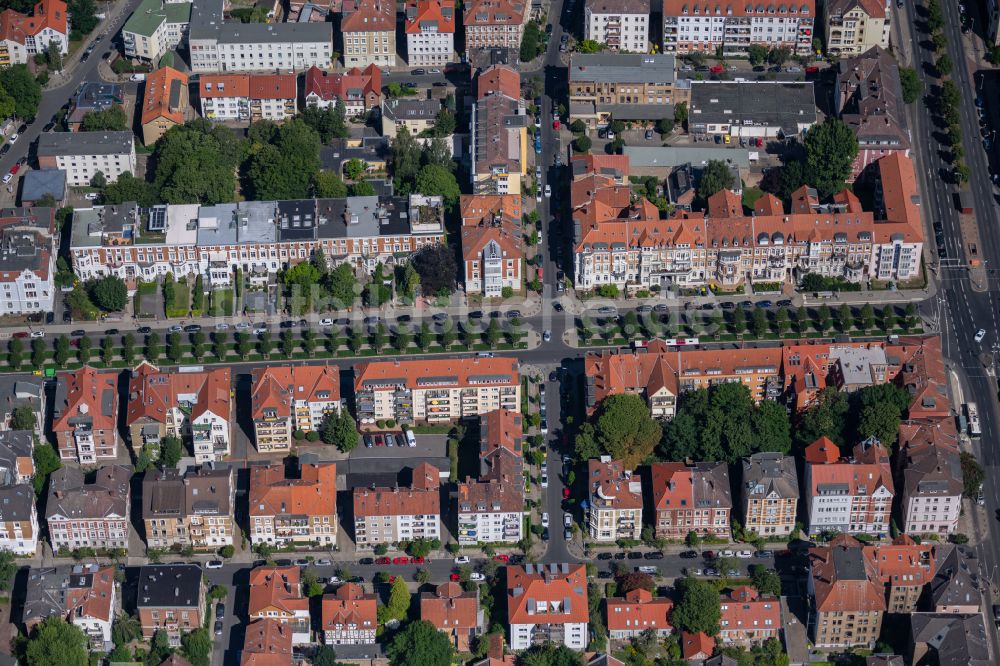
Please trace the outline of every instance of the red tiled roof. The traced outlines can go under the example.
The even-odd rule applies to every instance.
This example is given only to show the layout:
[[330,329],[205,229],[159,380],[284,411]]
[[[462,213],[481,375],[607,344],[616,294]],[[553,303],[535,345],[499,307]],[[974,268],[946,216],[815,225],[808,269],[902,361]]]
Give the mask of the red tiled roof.
[[285,466],[281,463],[273,464],[268,466],[258,465],[251,466],[249,498],[249,516],[299,515],[313,516],[336,515],[336,462],[325,463],[301,465],[301,476],[297,479],[290,479],[285,477]]
[[467,5],[464,14],[464,23],[466,27],[472,26],[499,25],[521,25],[524,21],[525,6],[523,2],[518,2],[514,0],[475,0]]
[[901,534],[890,544],[882,544],[875,546],[865,546],[866,550],[871,552],[881,579],[887,584],[895,586],[921,586],[931,581],[936,573],[935,548],[934,543],[918,544],[908,535]]
[[341,33],[362,32],[391,32],[395,30],[396,3],[390,0],[345,0],[344,5],[344,13],[341,23]]
[[291,626],[271,618],[254,620],[247,626],[241,662],[241,666],[290,666],[292,662],[292,630]]
[[840,448],[828,436],[822,436],[805,448],[805,459],[807,463],[816,464],[830,464],[838,462],[841,457]]
[[477,79],[477,99],[482,100],[485,96],[499,94],[514,99],[521,99],[520,88],[521,84],[520,75],[517,71],[506,65],[493,65],[481,73]]
[[712,655],[716,644],[715,639],[702,632],[692,633],[685,631],[681,632],[681,645],[683,657],[688,660],[691,660],[699,658],[703,659]]
[[378,625],[377,614],[378,597],[374,594],[366,594],[361,586],[353,583],[342,584],[333,594],[327,594],[322,597],[321,624],[321,631],[336,631],[338,626],[349,625],[354,625],[360,629],[367,628],[374,631]]
[[250,81],[249,75],[233,74],[202,74],[199,80],[199,97],[204,99],[213,98],[224,98],[235,97],[244,98],[249,97]]
[[641,509],[643,503],[640,477],[629,470],[625,470],[621,460],[614,460],[606,462],[600,459],[590,459],[588,463],[587,485],[593,506],[608,509]]
[[[587,623],[589,616],[586,565],[549,564],[545,565],[507,566],[507,586],[508,624],[536,624],[542,616],[548,624]],[[550,608],[545,614],[540,614],[537,609],[542,602]]]
[[114,609],[112,605],[115,583],[114,576],[115,572],[113,567],[104,567],[93,572],[90,587],[67,587],[65,594],[65,611],[70,614],[107,621],[113,620]]
[[300,366],[270,366],[252,372],[252,415],[254,419],[263,418],[265,410],[273,409],[279,417],[288,417],[291,413],[292,405],[294,401],[313,402],[334,402],[340,400],[339,370],[336,366],[324,365],[304,365]]
[[191,418],[195,419],[208,411],[229,421],[231,413],[231,372],[229,368],[215,368],[200,372],[161,372],[156,366],[144,361],[132,373],[129,384],[129,392],[125,425],[131,425],[141,419],[149,419],[158,423],[166,423],[168,409],[180,407],[180,397],[188,398],[195,395],[195,401],[191,409]]
[[425,24],[431,24],[436,33],[455,33],[455,0],[407,0],[405,15],[405,33],[410,34],[421,34]]
[[28,36],[34,37],[47,28],[67,36],[67,4],[61,0],[44,0],[34,5],[32,16],[21,14],[11,9],[7,9],[0,13],[0,40],[9,40],[24,45]]
[[295,611],[308,610],[310,601],[303,596],[301,588],[300,570],[298,566],[273,567],[269,566],[261,566],[252,570],[249,578],[250,594],[247,614],[252,619],[259,615],[266,615],[267,611],[274,610],[281,614],[294,615]]
[[780,600],[770,597],[762,598],[754,588],[747,586],[739,586],[730,591],[729,595],[723,595],[720,606],[721,612],[721,626],[723,631],[728,632],[753,631],[773,631],[777,633],[781,628],[781,619]]
[[490,386],[514,386],[519,384],[518,359],[509,357],[478,358],[453,358],[363,362],[356,365],[354,372],[355,391],[364,390],[367,384],[380,389],[389,390],[397,386],[413,389],[428,389],[436,386],[445,387],[469,386],[478,378],[503,378],[503,381],[491,381]]
[[648,629],[664,629],[672,631],[672,626],[669,621],[669,617],[674,605],[671,600],[665,597],[653,597],[649,591],[644,589],[635,589],[626,593],[625,597],[608,598],[606,606],[607,620],[607,627],[609,631],[642,631]]
[[352,97],[354,93],[349,94],[349,91],[356,91],[360,99],[371,93],[381,95],[381,70],[373,64],[363,69],[353,68],[344,73],[331,73],[314,66],[306,72],[304,88],[304,94],[307,98],[311,94],[315,94],[325,101],[331,101],[338,99],[346,100]]
[[293,74],[278,74],[260,75],[254,74],[249,76],[249,98],[254,99],[297,99],[297,77]]
[[413,470],[413,485],[408,488],[391,487],[363,488],[353,488],[354,517],[414,515],[423,515],[440,516],[440,474],[437,468],[427,463],[422,463]]
[[472,630],[479,626],[478,591],[465,592],[459,583],[447,582],[437,587],[434,592],[423,592],[420,597],[420,618],[431,623],[440,630],[446,631],[465,630]]
[[835,536],[827,546],[810,548],[809,553],[816,607],[819,612],[886,611],[886,603],[883,585],[879,579],[878,570],[871,551],[867,551],[857,539],[846,534]]
[[[855,448],[853,460],[845,459],[829,462],[825,459],[814,461],[807,455],[807,463],[809,471],[810,487],[806,490],[812,498],[820,495],[820,486],[834,484],[847,486],[847,495],[852,496],[864,495],[870,497],[874,496],[879,489],[884,487],[891,495],[895,492],[888,455],[884,448],[877,444],[866,447],[860,444]],[[809,446],[811,450],[819,442]]]
[[118,403],[117,386],[117,372],[100,371],[88,365],[72,373],[60,373],[57,379],[58,383],[65,383],[67,387],[65,404],[55,404],[52,428],[53,433],[72,432],[76,427],[69,421],[84,414],[92,420],[92,429],[97,430],[114,430],[117,426],[117,407]]
[[174,82],[178,82],[186,90],[189,78],[186,74],[166,65],[147,76],[144,85],[144,92],[141,98],[142,102],[141,124],[145,125],[160,118],[165,118],[177,124],[182,124],[184,120],[184,108],[171,106],[171,94]]

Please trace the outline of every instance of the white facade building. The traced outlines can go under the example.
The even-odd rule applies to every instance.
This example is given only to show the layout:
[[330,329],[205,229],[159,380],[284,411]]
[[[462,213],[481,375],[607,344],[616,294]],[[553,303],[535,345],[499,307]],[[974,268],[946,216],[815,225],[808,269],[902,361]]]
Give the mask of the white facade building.
[[67,184],[73,186],[89,186],[96,173],[101,172],[108,183],[115,182],[122,173],[135,174],[136,162],[134,137],[131,131],[98,131],[94,132],[45,132],[39,137],[37,153],[40,168],[56,168],[66,171]]
[[714,52],[722,46],[724,56],[745,56],[751,43],[771,48],[789,48],[793,54],[804,55],[811,53],[816,9],[814,0],[807,0],[780,6],[746,3],[723,6],[704,2],[683,0],[663,0],[663,49],[665,53]]
[[536,645],[548,643],[565,646],[574,650],[584,650],[589,640],[588,626],[589,614],[586,567],[582,564],[571,565],[563,563],[559,564],[512,566],[507,567],[507,598],[509,637],[509,646],[512,651],[521,651]]
[[648,0],[619,0],[612,2],[605,0],[587,0],[585,7],[585,38],[605,45],[612,50],[640,53],[644,53],[648,50],[650,14]]
[[409,66],[441,66],[453,60],[454,54],[455,14],[454,0],[411,0],[406,4],[405,29],[407,44],[407,58]]
[[156,64],[165,53],[182,45],[185,41],[189,30],[192,4],[188,2],[164,2],[160,0],[144,0],[134,12],[122,28],[122,37],[125,55],[130,58],[135,58]]

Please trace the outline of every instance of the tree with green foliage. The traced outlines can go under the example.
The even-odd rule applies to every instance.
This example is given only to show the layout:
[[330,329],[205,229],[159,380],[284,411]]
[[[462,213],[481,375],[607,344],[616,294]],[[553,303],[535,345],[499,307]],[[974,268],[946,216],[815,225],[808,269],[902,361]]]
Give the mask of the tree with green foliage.
[[848,125],[835,116],[829,116],[823,123],[813,126],[806,134],[804,141],[806,183],[816,188],[821,201],[844,189],[846,180],[851,174],[854,160],[859,150],[856,136]]
[[750,565],[749,572],[752,585],[762,594],[780,597],[782,592],[781,583],[781,578],[775,569],[759,564]]
[[350,196],[376,196],[376,191],[373,185],[367,181],[358,181],[360,182],[353,183],[349,185],[349,190]]
[[767,311],[759,307],[755,307],[751,314],[750,329],[754,336],[759,339],[765,336],[769,330],[769,325]]
[[445,138],[437,137],[433,137],[424,149],[422,157],[422,166],[436,166],[444,168],[452,172],[456,170],[458,165],[452,154],[452,149],[449,143]]
[[960,464],[962,472],[963,488],[963,495],[967,498],[975,498],[981,490],[984,479],[984,469],[972,454],[967,452],[960,452]]
[[92,343],[89,337],[85,335],[78,340],[77,357],[80,363],[84,364],[88,363],[91,357]]
[[160,447],[160,454],[159,461],[162,468],[176,468],[184,453],[184,447],[182,442],[178,437],[170,436],[166,436],[161,440]]
[[347,453],[356,448],[359,442],[359,436],[356,423],[346,408],[339,411],[328,412],[324,417],[320,430],[320,437],[325,444],[336,446],[342,453]]
[[302,261],[281,272],[279,276],[279,280],[285,288],[285,297],[290,300],[292,314],[298,314],[311,311],[313,306],[315,293],[319,285],[322,276],[320,271],[312,262]]
[[254,143],[255,152],[249,160],[247,180],[251,190],[257,200],[282,200],[306,198],[309,194],[310,187],[321,168],[320,155],[321,143],[319,133],[300,119],[283,123],[273,136],[271,142],[264,144]]
[[344,309],[352,306],[357,295],[357,280],[350,265],[345,263],[339,265],[330,272],[326,283],[330,292],[330,296],[333,301],[333,305],[338,309]]
[[587,135],[578,135],[573,142],[573,147],[576,152],[581,153],[587,153],[592,147],[592,141]]
[[212,650],[213,648],[211,639],[207,629],[202,627],[183,635],[181,640],[183,656],[194,666],[210,666]]
[[748,55],[749,61],[752,66],[758,66],[763,64],[767,60],[768,54],[768,48],[759,44],[751,44],[748,48]]
[[320,645],[314,654],[311,662],[313,666],[342,666],[337,660],[334,648],[328,645]]
[[225,361],[227,358],[229,353],[228,348],[228,334],[224,331],[216,331],[212,333],[213,346],[212,347],[214,355],[221,361]]
[[60,615],[47,618],[40,624],[27,641],[25,648],[25,657],[27,666],[89,666],[86,636],[80,628],[75,625],[67,623]]
[[242,143],[230,129],[203,118],[199,118],[181,125],[172,127],[157,141],[151,162],[154,174],[153,184],[163,202],[170,203],[189,203],[214,204],[234,201],[236,190],[236,174],[244,149]]
[[848,396],[834,388],[828,387],[821,392],[812,406],[799,415],[796,431],[796,441],[799,448],[804,448],[820,437],[825,436],[838,443],[846,441],[846,429],[850,407]]
[[106,367],[111,365],[115,355],[115,348],[113,339],[109,336],[105,336],[101,343],[101,359]]
[[392,584],[390,590],[388,603],[386,604],[387,620],[401,620],[405,619],[409,611],[411,603],[411,596],[406,583],[401,576],[397,576],[395,580]]
[[182,344],[181,334],[177,332],[168,333],[167,342],[167,358],[174,364],[179,364],[184,354],[184,350]]
[[679,580],[676,585],[679,592],[679,599],[671,615],[671,621],[674,626],[691,633],[703,632],[710,636],[716,635],[719,631],[721,614],[719,593],[715,586],[707,581],[687,577]]
[[47,443],[41,443],[35,446],[32,456],[35,464],[35,474],[32,481],[36,494],[40,496],[44,490],[45,484],[50,474],[62,467],[61,460],[59,456],[51,445]]
[[124,310],[127,300],[127,287],[122,279],[113,275],[108,275],[90,283],[88,290],[92,302],[104,311],[115,312]]
[[633,469],[650,456],[661,439],[662,429],[659,423],[652,417],[646,404],[641,397],[631,394],[620,394],[605,398],[602,402],[597,416],[593,424],[584,424],[577,438],[576,444],[577,454],[584,458],[582,451],[590,453],[606,454],[617,460],[622,460],[625,469]]
[[595,40],[589,39],[585,39],[578,41],[575,47],[576,51],[583,54],[592,54],[601,52],[606,48],[604,44]]
[[158,362],[161,353],[160,340],[159,334],[155,332],[151,332],[146,336],[144,348],[144,354],[146,359],[154,363]]
[[358,180],[365,174],[367,166],[363,160],[356,158],[352,158],[343,164],[343,169],[345,177],[351,180]]
[[70,357],[70,343],[68,338],[66,335],[62,335],[55,339],[54,346],[53,360],[57,367],[64,367],[69,359]]
[[435,122],[433,128],[433,135],[436,137],[447,137],[452,135],[456,131],[457,123],[455,116],[447,107],[443,107],[438,113],[435,118]]
[[907,104],[912,104],[919,98],[922,92],[922,83],[919,78],[915,69],[908,67],[900,67],[899,70],[903,101]]
[[[386,653],[392,666],[451,666],[455,654],[453,646],[448,637],[429,622],[421,620],[409,623],[400,631],[393,636],[386,649]],[[401,575],[396,582],[403,581]]]
[[125,131],[130,129],[128,125],[128,120],[122,107],[118,105],[113,105],[105,109],[86,113],[83,117],[81,123],[80,131]]
[[11,414],[10,423],[10,429],[15,431],[20,430],[31,431],[35,430],[37,424],[35,412],[31,406],[23,405],[14,409]]
[[342,198],[348,196],[348,191],[347,186],[338,174],[331,171],[322,170],[314,175],[312,185],[313,193],[316,197],[323,198]]
[[582,666],[583,662],[579,653],[563,645],[557,645],[550,643],[537,645],[517,655],[517,666]]
[[[16,64],[0,69],[0,87],[14,102],[14,113],[18,118],[25,120],[36,116],[42,95],[42,86],[24,64]],[[75,28],[76,18],[74,14],[73,20]]]
[[422,149],[406,128],[402,128],[398,132],[390,147],[389,165],[393,178],[395,191],[402,196],[413,192],[413,184],[420,169]]
[[435,165],[428,165],[421,168],[417,175],[415,183],[415,191],[430,196],[438,195],[442,197],[447,208],[453,209],[462,193],[454,174],[447,168]]
[[537,22],[533,20],[527,23],[523,32],[519,55],[521,63],[528,63],[538,56],[543,49],[543,37]]
[[149,183],[126,172],[120,175],[115,182],[107,184],[101,192],[101,201],[105,204],[119,204],[133,201],[143,208],[151,206],[158,202],[155,188]]
[[453,250],[449,246],[437,244],[426,246],[411,256],[409,260],[418,274],[424,296],[430,296],[445,293],[451,293],[455,288],[457,269]]
[[298,115],[306,124],[317,132],[323,145],[329,143],[332,138],[342,138],[347,136],[346,109],[338,98],[336,105],[323,108],[307,106],[308,107]]
[[[23,360],[23,353],[24,349],[22,340],[19,338],[11,338],[8,342],[8,348],[7,361],[9,366],[15,371],[19,369]],[[44,342],[40,339],[37,340],[42,343],[42,354],[44,354]],[[36,367],[40,367],[41,363],[33,363]],[[44,356],[40,359],[44,364]],[[34,340],[32,344],[34,348]]]

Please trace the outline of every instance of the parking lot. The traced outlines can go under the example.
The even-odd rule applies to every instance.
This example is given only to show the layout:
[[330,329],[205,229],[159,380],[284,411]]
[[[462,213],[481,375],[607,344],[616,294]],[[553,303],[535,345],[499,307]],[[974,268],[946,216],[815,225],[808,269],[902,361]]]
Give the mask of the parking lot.
[[403,438],[401,431],[392,431],[396,441],[396,445],[391,447],[387,445],[367,447],[364,441],[348,455],[350,460],[375,459],[390,459],[404,461],[404,466],[414,459],[447,458],[446,435],[415,435],[416,446],[412,447],[399,445]]

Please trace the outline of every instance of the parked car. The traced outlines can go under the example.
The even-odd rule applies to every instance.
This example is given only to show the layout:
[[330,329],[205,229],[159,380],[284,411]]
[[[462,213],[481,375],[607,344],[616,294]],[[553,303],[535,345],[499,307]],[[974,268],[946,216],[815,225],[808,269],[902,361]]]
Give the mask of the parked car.
[[596,559],[601,560],[611,560],[613,556],[613,554],[609,552],[602,552],[597,555]]
[[193,324],[184,326],[183,331],[189,333],[198,332],[202,330],[201,326],[197,324]]
[[365,558],[361,558],[359,561],[359,565],[364,566],[369,566],[375,564],[375,562],[373,558],[367,557]]
[[209,560],[205,565],[207,569],[221,569],[224,565],[223,560]]
[[651,551],[644,553],[643,557],[647,560],[658,560],[664,558],[664,554],[659,551]]
[[736,557],[746,559],[751,558],[753,555],[752,551],[748,550],[741,550],[736,553]]
[[396,440],[395,436],[391,433],[386,433],[385,436],[386,447],[392,447],[396,446]]
[[683,559],[694,559],[698,557],[698,553],[693,550],[688,550],[680,553],[679,556]]
[[392,561],[387,557],[383,556],[376,559],[375,562],[376,565],[387,565],[392,563]]
[[479,572],[472,572],[470,575],[470,580],[477,582],[486,581],[486,576]]
[[498,554],[493,557],[494,561],[502,563],[508,563],[510,559],[509,555],[505,554]]
[[459,556],[454,559],[455,564],[467,564],[470,562],[470,558],[467,556]]
[[646,566],[640,566],[636,567],[636,571],[647,574],[654,575],[658,574],[658,569],[654,566],[644,565]]

